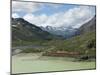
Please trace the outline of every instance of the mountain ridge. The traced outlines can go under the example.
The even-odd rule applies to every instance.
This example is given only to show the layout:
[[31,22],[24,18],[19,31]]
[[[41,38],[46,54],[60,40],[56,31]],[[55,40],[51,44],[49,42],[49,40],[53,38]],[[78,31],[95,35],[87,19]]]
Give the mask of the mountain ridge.
[[21,18],[12,18],[12,36],[13,34],[12,39],[15,40],[49,40],[55,38],[55,36],[46,31],[44,31],[39,27],[34,24],[32,24]]
[[78,31],[80,32],[80,34],[86,33],[87,32],[96,31],[96,14],[93,18],[81,26]]

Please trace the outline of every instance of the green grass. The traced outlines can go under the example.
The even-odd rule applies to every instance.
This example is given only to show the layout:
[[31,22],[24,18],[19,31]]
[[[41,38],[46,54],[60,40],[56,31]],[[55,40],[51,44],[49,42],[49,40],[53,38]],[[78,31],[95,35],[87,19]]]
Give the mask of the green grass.
[[76,51],[80,53],[82,56],[85,55],[91,56],[95,57],[96,55],[96,47],[95,49],[96,45],[96,41],[94,40],[96,40],[95,36],[95,32],[91,32],[87,33],[73,37],[69,39],[65,40],[51,40],[47,41],[46,39],[46,41],[42,40],[36,40],[29,42],[31,41],[26,41],[18,42],[20,41],[13,42],[14,47],[15,46],[30,45],[36,45],[45,46],[46,48],[33,49],[32,47],[32,49],[30,48],[22,51],[24,52],[28,52],[29,53],[34,52],[49,51],[58,51],[56,50],[63,51],[67,51],[71,52],[69,51],[74,52],[75,51],[76,53]]
[[44,48],[25,48],[27,49],[23,49],[22,52],[23,53],[36,53],[44,51]]
[[13,47],[17,46],[21,46],[30,45],[42,45],[44,41],[45,43],[45,40],[33,40],[29,41],[19,40],[15,40],[17,41],[13,41],[12,44]]
[[44,45],[50,46],[53,47],[48,49],[48,50],[52,50],[53,51],[58,50],[62,51],[60,50],[65,51],[72,51],[70,52],[74,51],[72,52],[76,51],[81,53],[81,55],[83,55],[94,56],[95,58],[96,50],[96,43],[95,32],[90,32],[85,34],[77,36],[76,36],[70,39],[66,40],[54,40],[47,42],[44,43]]

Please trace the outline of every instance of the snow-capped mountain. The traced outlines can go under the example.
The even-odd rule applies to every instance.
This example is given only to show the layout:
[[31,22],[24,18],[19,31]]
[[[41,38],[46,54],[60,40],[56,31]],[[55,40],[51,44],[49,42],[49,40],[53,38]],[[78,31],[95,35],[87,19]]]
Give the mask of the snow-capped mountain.
[[65,26],[59,27],[54,27],[50,26],[42,27],[41,25],[41,29],[49,32],[50,33],[57,35],[64,36],[62,37],[69,38],[75,35],[76,35],[76,31],[79,30],[75,28],[68,26],[70,27],[63,27]]

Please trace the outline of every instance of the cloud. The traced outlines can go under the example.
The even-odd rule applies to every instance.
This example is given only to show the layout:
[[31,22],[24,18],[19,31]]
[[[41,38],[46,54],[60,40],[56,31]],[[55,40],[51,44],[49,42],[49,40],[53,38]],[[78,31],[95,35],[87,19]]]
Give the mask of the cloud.
[[45,14],[37,15],[31,13],[30,15],[30,13],[26,14],[23,18],[31,23],[35,24],[39,26],[47,26],[47,25],[55,27],[66,26],[64,27],[70,26],[77,27],[75,28],[79,27],[84,23],[90,20],[95,14],[95,7],[91,6],[76,6],[78,7],[70,8],[71,9],[64,11],[66,12],[61,12],[53,14],[49,16]]
[[36,16],[32,14],[26,14],[23,18],[31,23],[35,24],[39,26],[43,25],[41,24],[45,25],[42,23],[45,23],[48,18],[49,17],[44,14],[40,15],[41,16]]
[[16,1],[12,1],[12,12],[15,13],[31,13],[36,11],[39,10],[39,9],[41,5],[40,3],[27,2],[22,2],[18,1],[20,2]]
[[13,13],[12,16],[14,18],[19,18],[20,17],[17,13]]

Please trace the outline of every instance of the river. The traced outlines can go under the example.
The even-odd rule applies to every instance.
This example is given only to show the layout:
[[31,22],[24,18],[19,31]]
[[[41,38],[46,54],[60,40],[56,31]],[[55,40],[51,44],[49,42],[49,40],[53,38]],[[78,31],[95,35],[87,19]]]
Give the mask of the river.
[[60,71],[67,70],[65,71],[69,70],[73,70],[88,69],[95,69],[95,61],[87,62],[75,62],[71,60],[74,60],[74,58],[62,57],[54,57],[44,56],[40,56],[40,53],[21,53],[13,56],[12,57],[12,72],[13,74],[18,73],[24,73],[37,72],[41,72],[56,71]]

